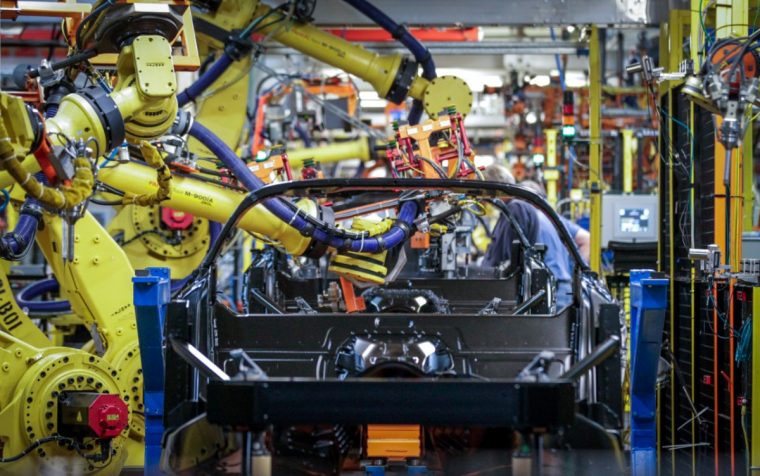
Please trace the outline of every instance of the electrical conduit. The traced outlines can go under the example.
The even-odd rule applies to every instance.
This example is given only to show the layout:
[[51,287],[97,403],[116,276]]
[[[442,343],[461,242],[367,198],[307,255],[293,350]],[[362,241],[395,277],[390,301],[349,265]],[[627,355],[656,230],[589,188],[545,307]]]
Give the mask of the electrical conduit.
[[[362,13],[390,34],[407,48],[412,54],[417,62],[421,65],[423,70],[422,75],[425,79],[432,80],[437,77],[435,65],[429,50],[423,45],[405,28],[397,23],[383,12],[366,0],[344,0],[350,5]],[[408,122],[413,125],[419,123],[423,110],[422,100],[415,99],[408,116]]]
[[[306,236],[310,236],[315,240],[335,248],[358,252],[375,253],[386,249],[390,249],[403,243],[412,230],[413,221],[419,211],[416,203],[411,201],[402,205],[395,225],[383,235],[356,240],[336,236],[334,231],[316,227],[291,208],[282,199],[269,199],[264,202],[264,206],[277,217]],[[224,142],[199,123],[194,122],[189,131],[190,135],[198,140],[223,162],[238,179],[246,189],[254,192],[265,185]]]

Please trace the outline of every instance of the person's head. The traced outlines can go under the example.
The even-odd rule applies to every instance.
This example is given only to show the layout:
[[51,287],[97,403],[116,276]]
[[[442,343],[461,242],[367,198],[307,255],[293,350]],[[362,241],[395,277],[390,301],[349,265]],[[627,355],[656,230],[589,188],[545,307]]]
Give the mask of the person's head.
[[543,186],[537,182],[533,180],[524,180],[517,185],[528,189],[545,199],[547,196],[546,192]]
[[487,166],[483,172],[485,180],[489,181],[514,185],[516,184],[516,180],[512,174],[506,166],[499,164],[492,164]]

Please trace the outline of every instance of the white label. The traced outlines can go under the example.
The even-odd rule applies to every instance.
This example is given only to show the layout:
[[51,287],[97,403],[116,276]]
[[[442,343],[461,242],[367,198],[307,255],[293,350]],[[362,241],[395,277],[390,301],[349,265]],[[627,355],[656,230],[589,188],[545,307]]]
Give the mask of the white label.
[[415,134],[419,131],[418,130],[417,128],[409,128],[407,131],[408,134],[411,135]]
[[169,13],[169,5],[163,4],[154,4],[138,3],[134,3],[133,6],[135,12],[148,13]]
[[425,132],[429,131],[433,129],[433,125],[429,124],[427,125],[423,125],[422,128],[424,132]]
[[439,122],[440,127],[449,127],[451,124],[449,120],[443,120]]

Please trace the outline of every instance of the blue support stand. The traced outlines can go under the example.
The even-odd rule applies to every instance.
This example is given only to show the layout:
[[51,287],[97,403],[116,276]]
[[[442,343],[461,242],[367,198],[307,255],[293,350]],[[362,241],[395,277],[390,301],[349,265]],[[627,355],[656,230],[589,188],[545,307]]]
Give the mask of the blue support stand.
[[385,476],[386,472],[386,468],[385,465],[373,464],[364,466],[365,476]]
[[650,270],[631,270],[630,275],[630,308],[631,398],[631,467],[633,476],[657,476],[656,383],[667,304],[668,287],[669,283],[668,279],[651,277],[654,272]]
[[170,270],[166,268],[148,268],[144,270],[137,270],[137,276],[133,277],[134,291],[134,304],[136,312],[137,327],[143,374],[145,429],[145,452],[144,475],[160,475],[161,444],[163,435],[164,379],[163,328],[168,304],[171,298],[170,289]]

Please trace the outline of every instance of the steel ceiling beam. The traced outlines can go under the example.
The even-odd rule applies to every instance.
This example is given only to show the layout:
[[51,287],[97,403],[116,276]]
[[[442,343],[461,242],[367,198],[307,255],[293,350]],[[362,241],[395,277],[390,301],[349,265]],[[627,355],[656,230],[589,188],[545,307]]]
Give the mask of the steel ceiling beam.
[[[504,25],[556,25],[599,24],[606,25],[657,25],[667,20],[668,10],[676,8],[688,8],[688,0],[538,0],[534,1],[518,0],[479,0],[475,2],[466,2],[459,0],[384,0],[376,5],[397,22],[410,25],[425,26],[447,26],[454,25],[471,26]],[[344,25],[369,26],[374,24],[368,18],[349,6],[342,0],[319,0],[314,15],[317,24],[339,26]]]

